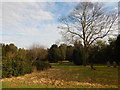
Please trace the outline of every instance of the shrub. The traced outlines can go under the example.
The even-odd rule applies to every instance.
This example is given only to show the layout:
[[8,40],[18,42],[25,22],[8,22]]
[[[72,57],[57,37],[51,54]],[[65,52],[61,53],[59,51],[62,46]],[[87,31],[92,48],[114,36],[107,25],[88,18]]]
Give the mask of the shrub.
[[[41,47],[37,46],[32,47],[30,50],[21,49],[21,48],[18,49],[14,44],[6,45],[3,44],[2,47],[3,47],[2,50],[4,53],[2,55],[2,68],[3,66],[2,70],[3,74],[2,75],[3,79],[5,77],[17,76],[27,74],[32,72],[33,70],[33,66],[36,61],[37,70],[43,70],[48,68],[51,67],[49,63],[47,62],[45,62],[45,60],[47,56],[47,50]],[[41,61],[37,62],[39,61],[37,60],[43,60]]]
[[35,64],[36,67],[38,71],[41,70],[45,70],[49,68],[51,68],[51,66],[48,62],[37,60]]
[[9,58],[3,58],[5,59],[1,59],[3,60],[2,65],[2,75],[3,79],[5,77],[11,77],[12,75],[13,70],[12,65],[12,60]]
[[26,60],[23,60],[19,58],[15,59],[16,58],[3,58],[2,67],[2,75],[3,79],[5,77],[17,76],[22,75],[29,73],[31,73],[33,70],[33,68],[30,62]]
[[53,44],[50,48],[49,50],[48,48],[48,58],[49,62],[53,63],[57,63],[60,59],[61,60],[60,56],[60,52],[59,47],[55,44]]

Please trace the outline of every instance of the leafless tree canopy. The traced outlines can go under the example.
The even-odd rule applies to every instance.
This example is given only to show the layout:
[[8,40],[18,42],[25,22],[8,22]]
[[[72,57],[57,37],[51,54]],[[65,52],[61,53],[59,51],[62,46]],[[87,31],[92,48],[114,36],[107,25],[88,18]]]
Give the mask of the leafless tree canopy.
[[72,41],[76,40],[76,39],[81,41],[84,47],[88,47],[95,41],[99,39],[101,39],[112,34],[113,35],[112,31],[113,32],[115,32],[117,30],[117,26],[115,25],[119,24],[117,22],[118,17],[117,10],[116,11],[114,10],[115,11],[110,11],[104,8],[104,4],[102,3],[96,3],[86,2],[82,2],[80,3],[79,3],[75,9],[69,14],[69,16],[61,18],[61,22],[64,23],[58,28],[62,29],[62,35],[68,40],[74,40]]
[[46,55],[48,54],[46,49],[44,49],[44,47],[37,44],[33,44],[30,48],[29,53],[28,55],[33,56],[34,59],[39,58],[39,59],[43,59],[48,56]]

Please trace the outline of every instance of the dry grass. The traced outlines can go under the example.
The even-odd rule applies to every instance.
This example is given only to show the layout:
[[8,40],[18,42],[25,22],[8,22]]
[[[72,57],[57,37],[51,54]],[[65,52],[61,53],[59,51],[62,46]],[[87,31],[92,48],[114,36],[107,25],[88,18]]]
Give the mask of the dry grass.
[[[19,87],[23,85],[27,85],[25,87],[29,88],[30,86],[34,85],[34,87],[36,87],[40,86],[39,89],[41,86],[44,87],[61,88],[93,88],[117,88],[117,69],[113,68],[101,67],[97,68],[97,70],[91,71],[89,67],[68,67],[70,68],[64,67],[54,67],[45,71],[34,72],[30,74],[27,74],[23,76],[9,78],[5,78],[1,80],[3,83],[3,87]],[[4,83],[8,83],[9,85],[10,86],[5,86]]]

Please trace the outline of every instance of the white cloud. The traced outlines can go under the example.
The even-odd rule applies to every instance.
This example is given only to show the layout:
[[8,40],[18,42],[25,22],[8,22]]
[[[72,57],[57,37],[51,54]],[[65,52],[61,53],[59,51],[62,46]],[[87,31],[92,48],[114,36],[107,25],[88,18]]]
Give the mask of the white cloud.
[[[57,29],[57,24],[52,25],[50,24],[47,25],[44,25],[40,27],[42,28],[38,29],[33,28],[28,30],[28,28],[26,28],[26,30],[21,31],[13,33],[11,33],[11,34],[15,34],[12,36],[3,36],[3,41],[1,42],[6,43],[13,43],[19,47],[29,48],[29,46],[36,43],[42,45],[44,45],[46,47],[51,47],[49,46],[56,42],[56,39],[57,41],[60,37],[59,31],[55,29]],[[24,36],[16,36],[16,34],[21,34]],[[10,31],[9,33],[10,34]]]
[[[49,46],[56,42],[56,40],[60,39],[60,35],[58,30],[57,29],[58,24],[54,23],[56,16],[55,18],[54,13],[51,13],[50,10],[55,8],[55,4],[53,3],[46,3],[40,2],[42,3],[30,2],[23,3],[15,2],[10,2],[6,3],[6,2],[1,6],[3,6],[2,10],[3,10],[2,16],[0,16],[2,18],[3,22],[3,37],[2,42],[7,43],[13,43],[19,47],[23,47],[27,48],[31,45],[35,43],[43,45],[47,47],[51,47]],[[50,21],[49,24],[47,21]],[[48,23],[46,25],[45,21],[46,22]],[[45,9],[48,8],[48,10]],[[0,37],[2,37],[1,35]]]
[[[6,3],[7,2],[3,3],[3,14],[2,12],[3,18],[2,16],[3,22],[3,35],[2,42],[5,43],[13,43],[19,47],[23,47],[27,48],[28,47],[34,43],[39,43],[48,47],[53,43],[54,43],[59,36],[57,29],[57,25],[54,23],[47,23],[49,24],[44,23],[45,20],[45,22],[49,21],[54,22],[54,14],[50,12],[45,10],[47,5],[45,4],[47,3],[37,3],[33,2],[27,3],[10,2]],[[54,5],[50,6],[53,7],[54,7]],[[38,28],[36,27],[39,26]]]
[[34,23],[39,21],[39,22],[41,21],[42,22],[46,20],[52,20],[54,16],[51,12],[45,11],[43,10],[44,6],[44,3],[41,3],[41,5],[36,3],[14,3],[10,2],[8,3],[3,3],[3,25],[5,25],[5,26],[10,24],[14,24],[29,21],[27,22],[32,22]]
[[109,7],[110,8],[111,7],[118,8],[118,2],[106,2],[104,3],[105,7]]

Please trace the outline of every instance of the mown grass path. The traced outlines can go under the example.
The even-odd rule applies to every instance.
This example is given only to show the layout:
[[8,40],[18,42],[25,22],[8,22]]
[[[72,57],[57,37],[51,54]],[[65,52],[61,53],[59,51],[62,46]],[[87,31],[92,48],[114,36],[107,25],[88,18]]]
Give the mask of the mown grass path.
[[34,72],[30,74],[25,74],[27,75],[17,77],[7,78],[2,79],[3,84],[3,88],[117,88],[118,82],[118,72],[117,68],[102,66],[96,66],[96,70],[91,70],[89,66],[85,67],[83,66],[76,66],[68,65],[70,66],[64,65],[52,64],[52,68],[44,71]]

